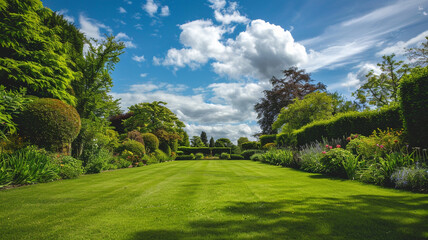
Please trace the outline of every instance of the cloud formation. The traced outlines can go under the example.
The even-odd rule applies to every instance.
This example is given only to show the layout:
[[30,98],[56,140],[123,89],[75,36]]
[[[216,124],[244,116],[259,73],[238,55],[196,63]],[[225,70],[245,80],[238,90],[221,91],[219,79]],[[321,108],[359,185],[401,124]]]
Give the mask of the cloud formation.
[[119,13],[127,13],[127,12],[123,7],[119,7],[118,9]]
[[147,0],[145,4],[142,5],[142,9],[147,12],[147,14],[151,17],[155,17],[158,12],[159,7],[160,8],[160,12],[159,16],[164,17],[168,16],[170,15],[170,11],[168,5],[162,6],[158,3],[153,1],[154,0]]
[[105,38],[101,35],[101,29],[105,30],[111,34],[113,32],[111,28],[98,21],[97,20],[86,17],[84,14],[80,14],[79,17],[80,30],[86,35],[86,37],[95,39],[96,40],[101,40]]
[[130,106],[141,102],[164,101],[168,103],[167,107],[171,109],[188,127],[189,132],[204,129],[215,138],[234,135],[234,137],[247,136],[254,134],[259,130],[255,122],[256,118],[256,114],[253,109],[254,105],[263,94],[263,90],[268,88],[269,84],[263,84],[250,82],[244,83],[214,83],[204,88],[204,91],[193,95],[186,95],[187,86],[180,84],[144,82],[146,83],[131,85],[127,93],[113,93],[114,98],[121,98],[121,105],[124,110]]
[[295,42],[290,32],[277,25],[271,24],[260,19],[254,20],[247,26],[245,31],[241,32],[235,39],[223,37],[232,29],[226,26],[213,24],[212,20],[197,20],[184,24],[180,25],[181,32],[180,37],[180,41],[185,47],[181,49],[172,48],[168,50],[166,57],[160,63],[165,66],[172,66],[176,69],[188,66],[192,68],[196,68],[212,60],[212,67],[217,74],[235,79],[242,77],[251,77],[261,79],[269,79],[274,74],[279,74],[284,67],[296,65],[307,61],[307,54],[304,46]]
[[406,53],[406,49],[416,46],[420,44],[425,41],[425,37],[428,36],[428,30],[427,30],[412,38],[405,42],[404,41],[400,41],[380,51],[376,54],[377,56],[390,55],[394,53],[394,54],[399,55],[403,55]]
[[145,60],[145,59],[144,55],[138,56],[134,55],[132,58],[132,60],[139,62],[144,62]]

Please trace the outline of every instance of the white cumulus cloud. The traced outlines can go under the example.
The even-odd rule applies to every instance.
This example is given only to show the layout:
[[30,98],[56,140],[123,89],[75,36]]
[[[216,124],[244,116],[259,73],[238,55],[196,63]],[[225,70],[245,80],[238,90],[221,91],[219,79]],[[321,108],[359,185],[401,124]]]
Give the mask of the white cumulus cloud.
[[163,6],[161,9],[161,11],[160,16],[161,16],[165,17],[170,15],[170,11],[168,6]]
[[181,49],[171,48],[161,63],[166,66],[173,66],[177,68],[188,66],[194,68],[213,60],[212,67],[216,73],[234,78],[247,77],[254,77],[264,79],[270,78],[274,74],[278,74],[286,67],[300,64],[306,62],[308,57],[304,46],[294,41],[290,32],[277,25],[271,24],[259,19],[251,22],[243,32],[239,33],[236,39],[224,38],[224,34],[228,32],[228,28],[213,24],[211,20],[197,20],[181,25],[180,41],[185,47]]
[[144,55],[140,56],[137,56],[135,55],[131,58],[135,61],[140,62],[144,62],[145,60],[145,59]]
[[79,18],[80,30],[89,38],[93,38],[97,40],[105,39],[104,38],[101,34],[101,29],[103,29],[110,33],[112,33],[112,29],[108,26],[104,25],[104,24],[93,19],[89,18],[82,14],[80,14]]
[[123,7],[119,7],[118,9],[119,13],[127,13],[127,12]]
[[143,5],[142,8],[144,10],[151,16],[153,17],[155,14],[156,12],[157,14],[158,8],[159,6],[152,0],[148,0],[145,2],[147,3]]

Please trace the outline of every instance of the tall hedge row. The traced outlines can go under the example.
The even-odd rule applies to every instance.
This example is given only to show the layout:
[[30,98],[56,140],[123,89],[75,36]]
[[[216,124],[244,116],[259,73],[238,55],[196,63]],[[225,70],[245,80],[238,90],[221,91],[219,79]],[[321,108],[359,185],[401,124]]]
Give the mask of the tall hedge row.
[[178,151],[182,151],[184,155],[189,155],[193,153],[194,154],[198,153],[202,153],[205,155],[211,155],[220,154],[224,152],[227,153],[231,154],[231,148],[225,147],[183,147],[178,147]]
[[253,141],[248,142],[242,143],[242,147],[241,145],[242,150],[256,149],[260,149],[260,147],[261,147],[259,142]]
[[[398,128],[402,128],[402,122],[398,105],[392,105],[375,111],[353,112],[345,113],[327,120],[317,121],[307,125],[293,132],[288,138],[295,138],[289,141],[295,141],[296,146],[301,146],[317,140],[320,141],[324,138],[330,139],[339,138],[350,135],[352,133],[358,133],[364,135],[370,135],[375,129]],[[285,136],[280,134],[279,138]]]
[[275,143],[277,135],[275,134],[271,134],[273,135],[263,135],[259,137],[260,142],[262,147],[269,143]]
[[401,106],[405,130],[406,128],[409,143],[413,146],[424,147],[428,147],[428,67],[423,68],[418,68],[412,71],[412,73],[404,77],[400,83],[400,88]]

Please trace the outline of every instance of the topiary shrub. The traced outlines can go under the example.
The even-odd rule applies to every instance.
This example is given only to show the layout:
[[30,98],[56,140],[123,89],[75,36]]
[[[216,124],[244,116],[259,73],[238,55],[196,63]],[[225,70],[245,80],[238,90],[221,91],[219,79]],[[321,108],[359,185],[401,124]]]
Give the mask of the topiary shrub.
[[134,140],[143,144],[144,146],[144,141],[142,136],[140,132],[136,130],[134,130],[127,133],[127,138],[133,140]]
[[200,160],[204,158],[204,154],[202,153],[196,153],[195,158],[196,160]]
[[57,99],[41,98],[29,103],[18,119],[20,134],[28,138],[33,144],[53,150],[57,151],[62,149],[65,146],[69,148],[69,146],[79,133],[81,126],[80,116],[79,115],[75,108]]
[[159,148],[159,141],[157,137],[154,134],[150,133],[143,133],[142,135],[145,145],[147,154],[148,153],[153,152],[157,149]]
[[122,148],[120,152],[124,151],[125,150],[132,152],[135,155],[137,155],[141,157],[146,153],[145,151],[145,147],[142,143],[135,140],[127,140],[122,144]]
[[250,141],[252,142],[248,142],[242,143],[241,149],[242,148],[243,150],[256,149],[260,149],[260,143],[255,141]]
[[220,158],[221,159],[227,160],[231,159],[231,158],[230,154],[226,153],[221,153]]
[[408,140],[411,146],[427,148],[428,146],[428,81],[428,67],[423,68],[416,68],[411,74],[404,76],[400,83],[400,90],[399,94],[401,98],[401,104],[404,126],[408,134]]

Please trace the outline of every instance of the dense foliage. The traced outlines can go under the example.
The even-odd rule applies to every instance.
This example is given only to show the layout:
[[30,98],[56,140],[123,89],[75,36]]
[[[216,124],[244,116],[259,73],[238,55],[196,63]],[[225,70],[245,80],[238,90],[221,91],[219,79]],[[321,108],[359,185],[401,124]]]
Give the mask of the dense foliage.
[[403,114],[404,126],[408,133],[408,140],[411,145],[419,147],[428,147],[428,67],[423,68],[414,69],[410,75],[405,76],[401,82],[400,87],[401,107]]
[[81,127],[81,123],[79,115],[73,107],[57,99],[41,98],[29,103],[26,108],[19,117],[19,123],[20,133],[29,139],[32,143],[42,147],[57,149],[61,149],[66,144],[70,144],[75,139],[79,132]]
[[277,130],[282,129],[282,132],[291,132],[296,129],[303,127],[305,125],[318,120],[327,119],[331,117],[333,113],[333,105],[334,99],[326,93],[316,91],[312,93],[308,94],[302,99],[295,98],[293,103],[282,109],[276,120],[272,125],[272,130]]
[[[3,32],[0,36],[0,74],[1,84],[9,90],[19,90],[19,88],[26,88],[28,94],[40,97],[56,98],[62,100],[71,105],[75,105],[76,99],[71,92],[71,82],[75,80],[78,74],[73,68],[74,63],[71,57],[68,53],[70,50],[70,44],[66,44],[61,37],[61,28],[53,27],[52,24],[47,24],[50,18],[55,18],[55,14],[49,8],[44,8],[41,2],[37,0],[28,0],[24,1],[14,0],[2,0],[0,6],[0,28]],[[62,25],[68,24],[64,19]]]
[[402,123],[398,105],[387,107],[378,110],[359,112],[352,112],[341,114],[327,120],[316,121],[301,128],[293,132],[291,136],[284,134],[279,134],[277,140],[279,144],[288,138],[295,138],[297,146],[301,146],[307,144],[316,140],[320,141],[324,138],[330,139],[339,138],[343,138],[344,136],[348,136],[353,133],[359,133],[363,135],[370,135],[372,131],[377,129],[398,128],[402,128]]
[[312,84],[313,81],[308,73],[303,70],[300,70],[296,67],[292,67],[283,71],[284,77],[280,79],[273,77],[270,81],[273,89],[264,91],[264,97],[255,105],[255,109],[258,115],[258,122],[262,131],[262,134],[272,134],[277,133],[272,129],[272,125],[282,109],[292,103],[295,98],[302,99],[305,95],[318,90],[323,90],[327,87],[322,83]]

